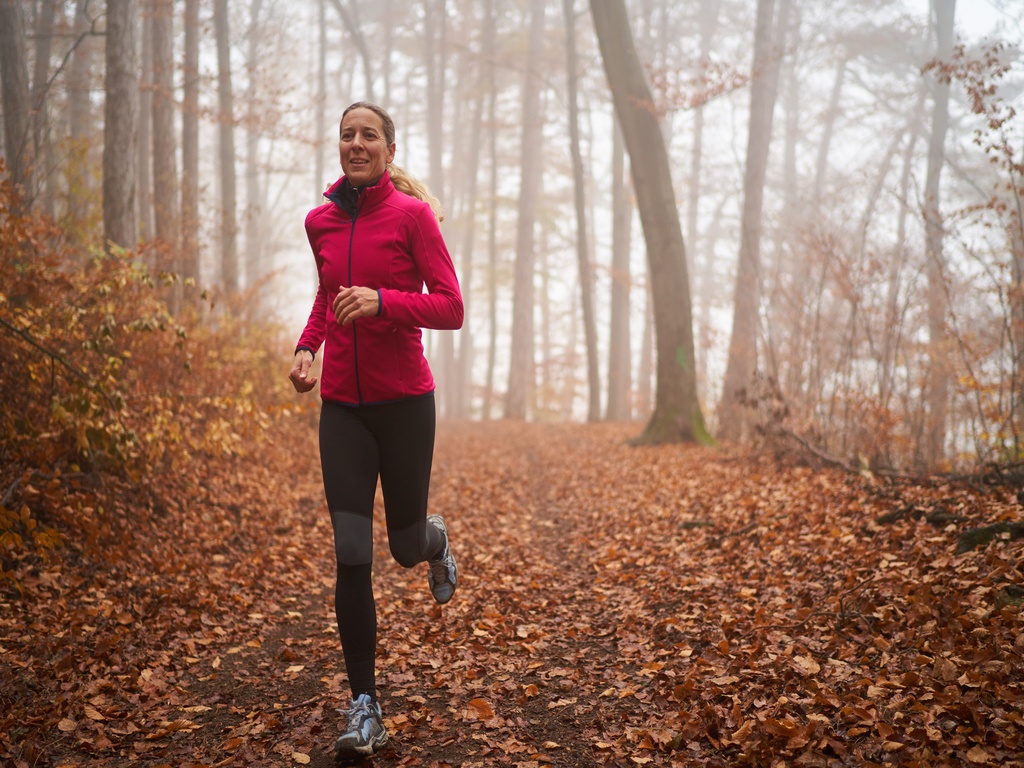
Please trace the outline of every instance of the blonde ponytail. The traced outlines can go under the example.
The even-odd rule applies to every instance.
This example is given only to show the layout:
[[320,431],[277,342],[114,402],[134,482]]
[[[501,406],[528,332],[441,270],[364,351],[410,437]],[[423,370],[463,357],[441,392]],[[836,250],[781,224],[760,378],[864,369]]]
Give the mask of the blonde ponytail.
[[393,184],[399,191],[423,201],[429,204],[435,216],[439,222],[444,220],[444,210],[442,204],[429,190],[427,186],[412,176],[398,165],[389,164],[387,168]]

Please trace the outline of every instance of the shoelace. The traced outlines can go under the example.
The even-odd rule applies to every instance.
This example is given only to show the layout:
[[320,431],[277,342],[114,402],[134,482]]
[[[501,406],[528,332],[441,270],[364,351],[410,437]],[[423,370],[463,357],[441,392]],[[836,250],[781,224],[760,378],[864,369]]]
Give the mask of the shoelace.
[[377,715],[376,714],[371,700],[354,702],[347,712],[349,730],[361,730],[364,721]]
[[448,560],[449,554],[449,549],[447,544],[438,559],[430,561],[429,565],[435,575],[441,577],[448,577],[450,574],[450,568]]

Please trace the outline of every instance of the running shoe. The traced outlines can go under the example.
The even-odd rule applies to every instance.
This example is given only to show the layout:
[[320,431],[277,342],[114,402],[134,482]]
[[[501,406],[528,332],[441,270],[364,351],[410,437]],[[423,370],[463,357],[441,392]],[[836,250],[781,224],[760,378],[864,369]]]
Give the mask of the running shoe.
[[456,589],[458,579],[456,562],[450,548],[448,531],[444,519],[439,515],[429,515],[426,520],[435,526],[442,534],[444,541],[442,552],[438,557],[429,561],[428,582],[433,597],[439,604],[444,604],[450,601]]
[[348,712],[348,723],[346,731],[337,740],[335,746],[335,756],[337,760],[357,759],[371,755],[387,742],[387,733],[383,723],[381,709],[378,702],[374,701],[368,694],[363,693],[351,702],[351,707]]

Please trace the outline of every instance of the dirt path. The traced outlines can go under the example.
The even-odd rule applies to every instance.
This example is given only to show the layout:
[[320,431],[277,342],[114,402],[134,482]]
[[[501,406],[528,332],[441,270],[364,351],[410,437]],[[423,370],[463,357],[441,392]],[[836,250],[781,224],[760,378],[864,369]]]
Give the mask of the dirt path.
[[[597,556],[615,520],[594,520],[576,496],[600,491],[601,479],[580,475],[578,489],[566,488],[566,453],[576,440],[571,429],[548,428],[543,441],[532,428],[503,425],[507,439],[495,440],[492,431],[476,424],[439,435],[432,507],[448,517],[460,564],[458,599],[441,609],[430,599],[423,567],[405,572],[389,558],[380,518],[376,526],[375,580],[380,628],[378,683],[392,743],[369,764],[383,768],[402,765],[467,766],[504,765],[585,767],[606,764],[594,750],[608,732],[620,734],[639,704],[636,694],[651,681],[633,665],[623,665],[618,649],[621,608],[602,586]],[[316,520],[294,548],[303,552],[304,576],[293,594],[274,594],[271,607],[253,612],[263,618],[258,647],[235,646],[214,679],[197,683],[190,692],[199,701],[232,694],[213,711],[195,718],[207,735],[205,747],[213,754],[235,746],[234,757],[247,765],[297,764],[308,755],[310,766],[331,766],[330,748],[341,724],[347,689],[337,643],[332,604],[330,532],[318,510],[319,476],[309,478],[299,492]],[[611,447],[622,441],[613,430]]]

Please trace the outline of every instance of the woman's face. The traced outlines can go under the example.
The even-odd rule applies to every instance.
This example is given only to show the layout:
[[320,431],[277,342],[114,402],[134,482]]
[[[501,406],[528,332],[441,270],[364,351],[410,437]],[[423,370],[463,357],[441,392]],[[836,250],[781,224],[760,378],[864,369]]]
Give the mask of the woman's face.
[[387,145],[381,118],[374,111],[364,108],[356,108],[345,115],[341,123],[339,149],[342,169],[351,184],[358,187],[374,181],[382,175],[388,163],[393,160],[396,147],[394,143]]

